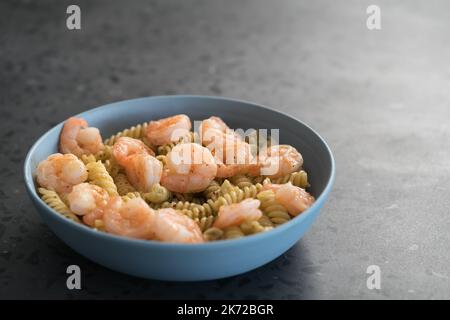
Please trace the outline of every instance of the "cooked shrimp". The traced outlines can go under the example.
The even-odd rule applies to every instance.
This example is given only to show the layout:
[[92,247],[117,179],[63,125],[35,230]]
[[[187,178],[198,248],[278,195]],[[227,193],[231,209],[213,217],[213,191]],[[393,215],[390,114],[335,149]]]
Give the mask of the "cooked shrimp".
[[171,208],[158,209],[155,214],[151,215],[153,239],[165,242],[186,243],[198,243],[205,242],[202,233],[198,224],[188,217]]
[[233,164],[225,164],[219,160],[216,159],[217,167],[217,172],[216,177],[221,178],[226,178],[234,176],[242,173],[243,169],[241,165]]
[[144,192],[150,191],[151,187],[155,184],[159,183],[161,178],[163,168],[161,162],[154,157],[148,154],[144,153],[138,153],[127,157],[123,165],[125,169],[126,174],[129,181],[137,190]]
[[83,220],[87,225],[94,226],[96,220],[102,218],[106,204],[108,203],[109,197],[107,191],[95,185],[87,183],[82,183],[73,187],[72,191],[68,194],[67,199],[69,203],[71,211],[78,215],[83,216]]
[[250,174],[255,175],[255,171],[260,171],[260,174],[267,176],[271,178],[278,178],[291,173],[299,170],[303,163],[303,159],[301,154],[293,147],[289,145],[275,145],[265,150],[265,155],[261,155],[258,160],[259,167],[256,168],[261,170],[254,170],[255,166]]
[[110,233],[127,237],[145,239],[150,239],[154,238],[151,216],[156,213],[150,208],[144,200],[140,198],[134,198],[124,202],[121,197],[112,197],[104,210],[103,221],[104,219],[105,230]]
[[215,178],[217,171],[217,166],[214,158],[208,149],[194,143],[182,143],[177,145],[167,154],[164,169],[161,180],[161,184],[171,191],[183,193],[193,193],[205,190],[211,181]]
[[240,136],[231,129],[226,124],[221,118],[214,116],[209,118],[202,121],[199,128],[199,132],[202,140],[202,145],[206,146],[212,142],[214,137],[219,136],[219,137],[223,135],[231,136],[236,139],[242,140],[241,136]]
[[218,165],[217,176],[223,178],[230,177],[239,174],[246,174],[253,162],[253,156],[251,152],[251,148],[249,144],[231,135],[223,135],[223,141],[219,138],[216,142],[212,143],[208,146],[215,158]]
[[113,144],[113,153],[114,157],[121,166],[125,168],[126,175],[131,184],[137,189],[144,192],[148,191],[154,183],[159,183],[162,171],[162,164],[154,156],[154,152],[141,141],[139,140],[127,137],[121,137]]
[[256,199],[246,199],[238,203],[233,204],[220,207],[219,211],[218,216],[213,225],[213,226],[221,229],[233,226],[238,226],[244,222],[257,220],[262,217],[262,213],[260,209],[259,210],[260,201]]
[[120,165],[124,165],[127,161],[127,157],[135,154],[142,153],[148,154],[154,157],[155,153],[147,146],[140,140],[132,138],[126,137],[120,137],[114,144],[112,150],[114,157]]
[[72,154],[63,154],[57,153],[49,156],[47,159],[40,162],[37,168],[37,181],[39,185],[45,188],[56,191],[58,193],[67,193],[71,191],[73,186],[83,182],[89,177],[86,169],[84,163]]
[[179,141],[181,138],[186,136],[189,132],[191,128],[191,122],[188,116],[181,114],[166,118],[156,121],[152,121],[148,124],[146,134],[148,141],[153,145],[157,146],[167,144],[173,142]]
[[88,123],[84,119],[80,118],[70,117],[65,123],[60,135],[60,151],[63,153],[71,153],[79,157],[84,154],[94,154],[104,149],[104,147],[100,133],[98,129],[94,127],[88,127]]
[[292,185],[290,182],[285,184],[268,184],[264,185],[264,189],[268,190],[269,189],[275,191],[275,199],[283,206],[287,209],[290,215],[294,216],[298,215],[310,207],[315,201],[314,197],[307,192],[303,189],[299,187]]

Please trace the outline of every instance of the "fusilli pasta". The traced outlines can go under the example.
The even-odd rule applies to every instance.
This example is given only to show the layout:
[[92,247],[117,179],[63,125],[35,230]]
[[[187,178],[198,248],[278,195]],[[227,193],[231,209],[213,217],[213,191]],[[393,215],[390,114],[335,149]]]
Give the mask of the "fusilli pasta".
[[286,222],[290,220],[291,218],[285,207],[280,204],[276,201],[274,192],[271,190],[266,190],[260,192],[256,197],[261,201],[260,208],[263,213],[268,216],[271,221],[274,225],[278,225]]
[[76,222],[80,222],[80,220],[69,208],[61,199],[59,195],[54,191],[43,188],[38,188],[38,190],[41,195],[42,200],[50,207],[59,213],[72,220]]
[[216,200],[220,193],[221,188],[219,182],[215,180],[212,180],[208,186],[204,191],[203,193],[207,199],[209,199]]
[[90,182],[106,190],[110,196],[114,196],[118,195],[116,184],[115,184],[113,179],[110,175],[101,161],[91,162],[86,165],[88,172],[88,178]]
[[213,227],[206,229],[203,233],[205,240],[210,241],[215,241],[219,240],[223,237],[224,233],[222,229],[221,229]]
[[147,202],[157,204],[162,203],[169,200],[172,196],[170,191],[166,188],[165,187],[160,185],[161,184],[154,184],[151,188],[149,192],[143,193],[141,193],[141,197]]
[[128,193],[137,191],[135,189],[128,180],[125,174],[119,173],[114,177],[114,181],[116,185],[118,194],[121,195],[125,195]]
[[104,144],[108,146],[112,146],[117,140],[118,138],[123,137],[129,137],[137,139],[141,139],[144,138],[146,130],[148,123],[146,122],[141,124],[140,124],[124,130],[113,135],[109,138],[104,141]]
[[308,177],[307,173],[303,170],[300,171],[291,173],[280,178],[271,180],[273,181],[271,182],[277,184],[282,184],[290,182],[294,185],[302,188],[306,188],[309,187],[308,178]]
[[224,229],[224,238],[227,239],[235,239],[240,238],[245,236],[245,235],[241,229],[237,226],[233,226]]

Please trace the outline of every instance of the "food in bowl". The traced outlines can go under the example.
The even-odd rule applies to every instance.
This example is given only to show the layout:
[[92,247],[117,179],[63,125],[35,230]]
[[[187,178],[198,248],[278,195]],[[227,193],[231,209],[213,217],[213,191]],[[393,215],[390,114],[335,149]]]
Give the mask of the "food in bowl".
[[310,207],[316,199],[305,190],[309,186],[307,173],[303,168],[303,158],[300,152],[290,145],[273,144],[271,139],[254,146],[242,136],[230,129],[222,119],[214,116],[201,121],[198,132],[193,132],[191,121],[188,116],[181,114],[158,120],[149,121],[122,131],[103,141],[99,129],[89,126],[85,119],[72,117],[66,121],[60,134],[59,153],[53,154],[38,164],[36,171],[36,180],[42,199],[52,208],[66,217],[100,231],[126,237],[177,243],[199,243],[237,238],[268,231],[290,220]]

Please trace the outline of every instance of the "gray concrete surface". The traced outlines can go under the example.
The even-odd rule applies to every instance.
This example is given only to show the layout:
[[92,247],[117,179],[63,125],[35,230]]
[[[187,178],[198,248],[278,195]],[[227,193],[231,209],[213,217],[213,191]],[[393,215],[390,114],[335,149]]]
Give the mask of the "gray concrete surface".
[[[445,1],[274,1],[262,0],[240,1],[76,1],[82,8],[82,31],[70,32],[65,27],[67,1],[14,1],[0,1],[0,298],[237,298],[322,299],[326,298],[429,299],[450,298],[450,147],[450,78],[449,3]],[[29,146],[46,130],[71,115],[109,102],[142,96],[185,93],[229,96],[259,102],[289,113],[308,123],[325,137],[333,149],[337,164],[337,180],[329,201],[312,229],[298,244],[277,260],[257,270],[229,279],[197,283],[174,283],[142,280],[108,270],[81,257],[57,239],[41,221],[27,196],[22,179],[22,163]],[[65,267],[77,263],[83,272],[82,291],[68,291],[65,286]],[[365,25],[366,7],[373,3],[380,5],[382,13],[382,31],[368,31]],[[366,267],[377,264],[382,270],[382,289],[370,291],[366,287]]]

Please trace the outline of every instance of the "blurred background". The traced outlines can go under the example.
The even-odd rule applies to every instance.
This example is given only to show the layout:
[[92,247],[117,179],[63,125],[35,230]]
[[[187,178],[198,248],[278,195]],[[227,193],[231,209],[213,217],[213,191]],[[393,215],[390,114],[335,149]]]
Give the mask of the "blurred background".
[[[231,298],[322,299],[326,298],[421,299],[450,298],[450,167],[449,163],[450,113],[450,78],[449,3],[445,1],[318,1],[270,0],[104,1],[25,1],[1,0],[0,10],[0,298]],[[75,253],[52,234],[41,221],[26,194],[22,178],[22,166],[27,150],[38,137],[54,125],[79,112],[110,102],[137,97],[169,94],[194,94],[217,95],[248,100],[271,106],[295,116],[317,130],[331,146],[337,162],[337,178],[330,199],[310,232],[288,252],[270,264],[243,275],[221,280],[196,283],[175,283],[144,280],[116,273],[94,264]],[[66,266],[78,264],[82,271],[82,291],[69,291],[66,287]],[[71,3],[81,7],[81,30],[70,31],[66,27],[66,8]],[[371,3],[381,7],[381,30],[369,31],[366,26],[366,9]],[[381,290],[368,290],[366,269],[370,264],[381,267]]]

